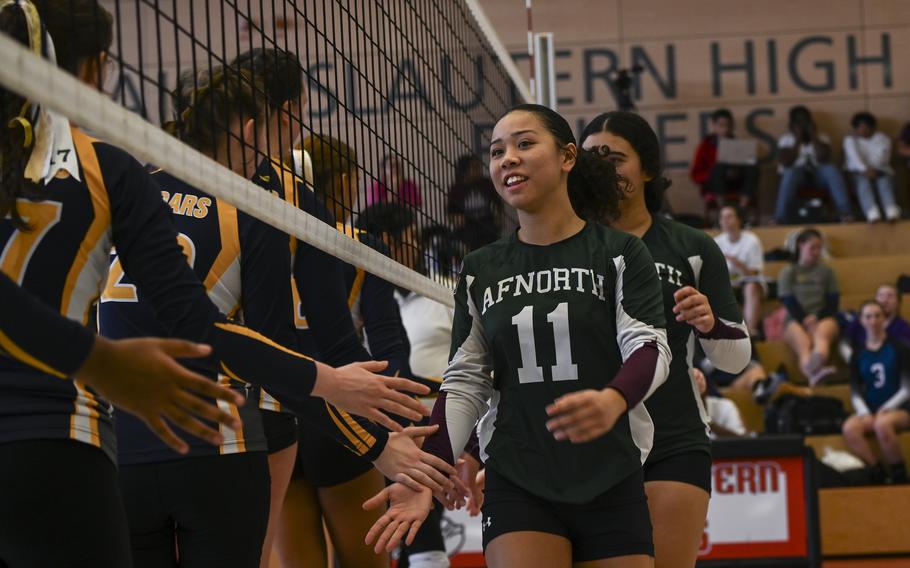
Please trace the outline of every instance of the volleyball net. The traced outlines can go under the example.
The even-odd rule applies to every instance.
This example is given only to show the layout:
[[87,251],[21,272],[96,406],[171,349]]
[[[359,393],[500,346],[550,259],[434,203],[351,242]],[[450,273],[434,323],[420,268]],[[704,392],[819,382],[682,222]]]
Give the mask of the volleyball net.
[[[514,219],[482,179],[493,124],[508,108],[531,99],[528,89],[476,1],[251,0],[100,0],[113,22],[113,40],[101,85],[87,85],[9,37],[0,33],[0,85],[64,116],[83,129],[215,197],[326,252],[403,287],[451,306],[451,284],[461,258],[472,248],[513,228]],[[257,118],[256,128],[265,128],[265,135],[244,136],[240,127],[231,134],[243,146],[243,162],[271,160],[281,174],[301,177],[340,221],[370,229],[368,220],[383,211],[410,222],[413,236],[388,258],[251,182],[230,160],[217,162],[200,151],[205,141],[174,137],[175,125],[192,110],[196,99],[218,73],[233,74],[247,86],[254,101],[279,100],[279,115]],[[210,120],[207,134],[229,129],[230,118],[210,110],[197,120]],[[263,61],[292,62],[278,72]]]

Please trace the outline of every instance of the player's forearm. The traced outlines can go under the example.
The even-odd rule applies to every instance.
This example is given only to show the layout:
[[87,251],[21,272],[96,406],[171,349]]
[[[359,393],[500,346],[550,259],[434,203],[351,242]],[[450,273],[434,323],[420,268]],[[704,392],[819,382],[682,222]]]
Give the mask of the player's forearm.
[[892,410],[896,409],[906,402],[910,397],[910,389],[904,383],[899,390],[882,405],[881,409],[886,410]]
[[8,355],[39,370],[62,378],[73,375],[84,363],[93,347],[95,336],[92,332],[77,322],[68,319],[56,312],[0,272],[0,347]]
[[855,412],[857,416],[862,416],[870,414],[870,410],[866,404],[862,396],[861,396],[854,391],[851,395],[851,401]]
[[441,391],[436,400],[430,419],[430,425],[439,425],[438,431],[427,438],[422,448],[426,452],[442,459],[453,466],[457,457],[468,448],[468,443],[479,419],[481,414],[475,402],[471,398],[455,393]]
[[668,359],[662,355],[658,341],[652,341],[644,344],[634,351],[624,362],[620,370],[607,387],[614,389],[620,393],[626,401],[629,410],[644,400],[665,381],[668,373],[669,365]]
[[696,330],[695,332],[706,355],[718,369],[731,373],[739,373],[747,366],[751,358],[751,343],[746,326],[742,323],[736,323],[724,320],[716,316],[714,328],[706,334],[702,334]]

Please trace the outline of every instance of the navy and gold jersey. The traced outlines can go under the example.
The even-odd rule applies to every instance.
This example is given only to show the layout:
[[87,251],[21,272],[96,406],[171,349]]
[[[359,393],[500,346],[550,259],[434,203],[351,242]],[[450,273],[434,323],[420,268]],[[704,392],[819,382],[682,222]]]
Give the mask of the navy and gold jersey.
[[[331,324],[337,331],[331,344],[326,340],[320,326],[312,325],[320,330],[317,335],[311,331],[311,319],[307,314],[320,308],[312,305],[313,299],[322,295],[312,288],[306,290],[308,263],[317,262],[318,253],[308,245],[298,241],[294,272],[297,292],[295,315],[298,332],[298,343],[306,353],[308,348],[325,357],[327,362],[348,359],[365,356],[369,359],[388,361],[389,365],[384,374],[412,377],[408,360],[409,351],[397,301],[394,297],[394,285],[358,267],[338,260],[334,270],[341,270],[348,316],[353,322],[353,329],[336,321],[341,315],[335,314],[330,318],[322,315],[321,320]],[[389,257],[389,250],[381,240],[361,230],[336,222],[324,205],[313,192],[298,183],[297,202],[301,209],[334,226],[342,233]],[[357,338],[368,346],[370,353],[350,347],[349,329],[354,330]],[[338,298],[334,298],[335,305],[339,303]],[[332,352],[328,357],[326,351]]]
[[[456,292],[450,360],[431,421],[441,428],[426,440],[423,449],[452,463],[465,447],[476,420],[489,408],[480,426],[481,451],[487,466],[536,496],[557,503],[584,503],[603,493],[640,468],[650,448],[653,428],[640,400],[665,380],[669,355],[658,281],[653,271],[653,261],[642,243],[632,236],[591,222],[575,235],[545,247],[524,243],[514,234],[466,255]],[[547,406],[565,394],[588,389],[603,389],[610,385],[622,394],[631,408],[607,434],[581,445],[555,439],[547,429]]]
[[[108,269],[108,255],[115,238],[133,242],[127,226],[139,220],[138,212],[124,189],[134,181],[127,155],[108,145],[97,143],[80,131],[73,129],[73,140],[78,157],[81,181],[63,172],[41,188],[33,199],[19,198],[18,209],[31,226],[29,231],[17,230],[9,219],[0,220],[0,270],[52,309],[80,324],[87,326],[93,304],[100,294]],[[114,446],[110,406],[77,381],[38,371],[18,361],[5,357],[0,358],[0,442],[47,438],[67,438],[101,447],[113,458]]]
[[[124,273],[153,308],[156,316],[170,335],[212,345],[221,373],[266,387],[293,409],[334,435],[338,433],[327,404],[310,396],[317,370],[313,360],[281,346],[266,337],[227,319],[208,298],[204,287],[188,265],[173,224],[171,210],[162,202],[161,193],[143,167],[125,152],[72,129],[81,181],[62,173],[41,188],[33,199],[19,199],[19,209],[32,226],[30,231],[18,231],[9,218],[0,221],[0,270],[52,309],[83,325],[88,324],[91,308],[106,286],[112,246],[116,248]],[[110,406],[78,382],[43,372],[10,357],[0,355],[0,443],[34,439],[70,439],[101,447],[113,460],[116,456]],[[374,456],[383,449],[386,438],[379,430],[370,442],[353,449],[363,455]]]
[[37,370],[63,379],[75,373],[86,360],[94,344],[94,334],[85,326],[61,316],[15,283],[4,273],[0,272],[0,353],[25,363]]
[[[398,304],[394,297],[394,286],[385,280],[374,275],[357,266],[345,263],[344,270],[348,301],[355,327],[365,342],[373,359],[388,362],[387,374],[408,377],[412,376],[409,361],[409,350]],[[348,236],[389,257],[391,252],[382,240],[364,231],[338,223],[338,230]]]
[[[691,373],[696,339],[700,341],[706,355],[718,369],[737,374],[748,364],[751,352],[748,335],[731,287],[725,258],[714,240],[703,232],[677,222],[654,216],[652,225],[642,238],[653,258],[656,271],[661,282],[664,315],[667,322],[667,334],[672,356],[667,382],[645,403],[655,425],[654,446],[649,457],[653,464],[668,456],[692,450],[710,451],[707,431],[708,417]],[[676,321],[674,292],[685,286],[692,286],[707,296],[718,324],[717,329],[724,329],[730,333],[697,337],[693,327],[687,323]]]
[[[359,340],[352,320],[345,277],[347,264],[337,258],[291,236],[289,244],[292,257],[293,316],[298,345],[302,352],[333,366],[340,366],[359,361],[369,361],[371,357]],[[334,217],[306,186],[303,180],[285,168],[282,169],[285,200],[331,226],[335,226]]]
[[[290,260],[286,234],[195,188],[160,169],[152,172],[152,177],[171,213],[186,260],[205,287],[209,297],[221,312],[285,346],[295,346],[291,318]],[[115,253],[112,258],[111,270],[99,309],[99,324],[102,335],[117,338],[165,335],[166,330],[156,318],[154,311],[124,271]],[[254,403],[239,407],[219,401],[219,405],[242,419],[243,427],[237,431],[221,426],[224,443],[217,447],[191,436],[186,437],[191,449],[187,456],[237,453],[247,451],[265,451],[266,445],[260,415]],[[174,459],[180,456],[151,433],[139,419],[129,415],[118,416],[116,426],[120,464],[129,464]],[[248,395],[245,384],[232,380],[210,362],[195,369]],[[252,180],[266,190],[280,194],[281,187],[274,172],[266,164]]]

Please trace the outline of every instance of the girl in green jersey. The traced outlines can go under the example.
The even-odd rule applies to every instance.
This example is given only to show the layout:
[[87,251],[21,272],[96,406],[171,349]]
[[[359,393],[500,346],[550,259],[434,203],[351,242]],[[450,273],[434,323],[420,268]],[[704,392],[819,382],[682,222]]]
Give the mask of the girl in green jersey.
[[[490,176],[500,197],[518,212],[520,230],[466,256],[455,295],[456,305],[449,365],[430,421],[441,428],[424,443],[424,450],[451,463],[460,455],[477,420],[491,406],[480,427],[480,455],[486,466],[485,498],[482,507],[486,562],[490,567],[641,568],[653,566],[650,523],[641,468],[650,448],[654,428],[641,403],[665,380],[669,361],[660,286],[651,257],[640,240],[592,221],[619,215],[620,198],[614,166],[590,153],[579,150],[566,120],[548,108],[524,104],[503,116],[494,128],[490,150]],[[372,508],[390,499],[392,507],[369,532],[367,540],[390,549],[406,534],[411,539],[431,506],[431,492],[416,493],[396,483],[366,504]]]
[[738,374],[748,364],[751,353],[749,337],[731,287],[725,259],[715,242],[707,234],[658,215],[669,180],[663,179],[659,140],[644,118],[629,112],[608,112],[597,117],[582,131],[581,142],[584,149],[594,152],[613,164],[624,182],[620,214],[609,221],[611,226],[641,238],[653,257],[656,271],[661,281],[663,306],[672,358],[667,382],[644,403],[654,422],[654,445],[644,467],[645,484],[654,532],[655,564],[658,568],[684,568],[694,566],[701,537],[703,533],[711,487],[711,461],[706,414],[691,373],[696,338],[716,368]]

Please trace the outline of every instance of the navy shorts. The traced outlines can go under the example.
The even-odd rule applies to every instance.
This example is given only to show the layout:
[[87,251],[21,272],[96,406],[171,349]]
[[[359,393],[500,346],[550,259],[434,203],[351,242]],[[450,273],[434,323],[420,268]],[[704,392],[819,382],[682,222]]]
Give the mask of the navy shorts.
[[262,421],[267,444],[268,453],[273,454],[290,447],[298,441],[298,435],[297,420],[295,415],[289,413],[266,410],[261,410]]
[[330,487],[351,481],[364,474],[372,469],[372,463],[364,458],[358,456],[340,443],[322,432],[308,425],[301,424],[298,428],[298,466],[295,470],[295,477],[302,478],[315,487]]

